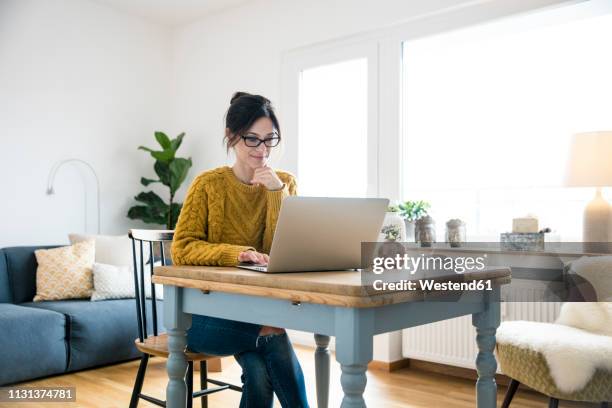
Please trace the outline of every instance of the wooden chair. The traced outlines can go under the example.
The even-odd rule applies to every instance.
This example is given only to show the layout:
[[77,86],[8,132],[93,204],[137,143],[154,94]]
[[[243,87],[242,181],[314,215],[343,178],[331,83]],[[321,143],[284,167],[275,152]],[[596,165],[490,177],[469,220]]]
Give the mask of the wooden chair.
[[[143,353],[136,378],[129,407],[133,408],[137,407],[139,400],[143,399],[159,406],[166,407],[166,402],[145,394],[141,393],[147,366],[150,357],[154,356],[168,358],[168,338],[166,333],[159,333],[157,321],[157,299],[154,285],[151,281],[155,260],[159,259],[162,265],[166,265],[167,261],[163,243],[172,241],[174,232],[165,230],[149,230],[133,229],[128,232],[132,243],[135,290],[136,313],[138,325],[138,337],[135,341],[136,347]],[[214,359],[219,357],[200,353],[187,352],[186,356],[188,361],[188,369],[186,374],[187,394],[193,396],[187,400],[187,407],[191,408],[193,404],[193,398],[201,398],[202,408],[208,408],[208,395],[217,392],[228,389],[241,392],[242,388],[234,385],[208,378],[207,371],[207,360]],[[193,391],[193,362],[200,362],[200,391]],[[147,282],[150,282],[150,301],[146,302],[145,277]],[[151,311],[151,325],[147,325],[147,315]],[[214,384],[218,387],[208,388],[207,383]],[[154,248],[154,243],[159,252],[155,255]],[[147,333],[152,324],[152,334]]]

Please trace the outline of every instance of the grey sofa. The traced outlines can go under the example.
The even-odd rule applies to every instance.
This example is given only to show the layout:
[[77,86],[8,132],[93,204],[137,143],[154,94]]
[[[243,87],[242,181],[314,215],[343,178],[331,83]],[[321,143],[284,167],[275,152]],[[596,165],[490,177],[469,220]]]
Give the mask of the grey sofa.
[[[87,299],[54,301],[32,302],[36,289],[36,270],[37,266],[34,250],[41,248],[53,248],[54,246],[14,247],[0,249],[0,386],[29,380],[137,358],[141,355],[134,345],[134,339],[138,336],[135,299],[107,300],[92,302]],[[163,304],[158,300],[158,327],[163,327]]]

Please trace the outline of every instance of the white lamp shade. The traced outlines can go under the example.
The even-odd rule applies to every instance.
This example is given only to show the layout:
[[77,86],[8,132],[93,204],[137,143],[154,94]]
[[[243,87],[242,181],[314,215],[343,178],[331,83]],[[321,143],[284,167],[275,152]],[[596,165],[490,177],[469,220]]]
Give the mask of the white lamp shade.
[[565,184],[571,187],[601,187],[612,186],[612,131],[601,131],[599,132],[592,132],[575,134],[572,138],[571,148],[568,163]]

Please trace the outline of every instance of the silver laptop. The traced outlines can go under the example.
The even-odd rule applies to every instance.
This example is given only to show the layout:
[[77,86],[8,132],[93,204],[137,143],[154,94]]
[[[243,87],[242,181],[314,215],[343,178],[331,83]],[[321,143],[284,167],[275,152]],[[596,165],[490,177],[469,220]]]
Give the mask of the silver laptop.
[[388,199],[370,198],[351,198],[307,197],[291,196],[284,199],[277,223],[270,253],[270,260],[267,266],[245,263],[240,263],[238,267],[267,273],[340,270],[359,268],[361,263],[361,242],[373,242],[377,241],[389,201]]

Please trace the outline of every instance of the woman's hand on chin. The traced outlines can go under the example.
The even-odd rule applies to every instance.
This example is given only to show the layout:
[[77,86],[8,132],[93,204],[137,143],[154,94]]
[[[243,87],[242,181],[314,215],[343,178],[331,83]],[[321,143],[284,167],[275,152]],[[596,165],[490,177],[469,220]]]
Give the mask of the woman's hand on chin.
[[238,256],[238,262],[248,262],[263,265],[267,265],[269,261],[269,256],[266,254],[258,252],[251,250],[241,252]]
[[272,168],[265,164],[263,167],[256,168],[251,183],[254,184],[262,185],[268,190],[279,190],[283,188],[283,184],[276,173]]

